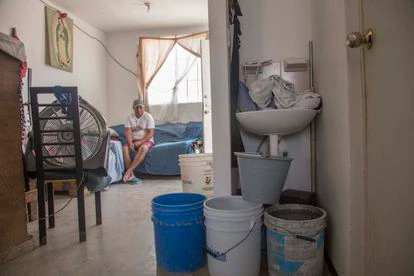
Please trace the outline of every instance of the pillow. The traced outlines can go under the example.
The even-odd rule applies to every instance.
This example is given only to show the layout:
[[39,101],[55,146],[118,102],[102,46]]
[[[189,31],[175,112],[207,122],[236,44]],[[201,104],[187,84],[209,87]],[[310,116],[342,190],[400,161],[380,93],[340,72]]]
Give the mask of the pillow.
[[111,138],[116,137],[114,138],[119,138],[119,136],[118,132],[111,128],[108,128],[109,132],[110,132],[110,136]]
[[[124,124],[120,124],[112,126],[109,128],[112,129],[118,136],[118,138],[121,142],[123,144],[127,143],[127,141],[124,132]],[[112,133],[111,136],[112,138]]]

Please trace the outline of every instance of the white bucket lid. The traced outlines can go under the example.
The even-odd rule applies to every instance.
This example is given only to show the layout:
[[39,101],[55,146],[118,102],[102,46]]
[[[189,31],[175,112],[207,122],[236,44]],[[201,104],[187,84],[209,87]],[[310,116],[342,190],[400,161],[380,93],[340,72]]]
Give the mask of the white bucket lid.
[[179,160],[182,161],[202,161],[206,160],[208,161],[212,161],[213,157],[212,153],[201,153],[197,154],[195,153],[193,154],[185,154],[179,155]]
[[204,202],[204,214],[207,216],[212,216],[218,219],[230,220],[235,219],[246,219],[250,220],[252,216],[254,217],[262,215],[263,209],[262,204],[248,201],[244,200],[241,196],[222,196],[209,199]]

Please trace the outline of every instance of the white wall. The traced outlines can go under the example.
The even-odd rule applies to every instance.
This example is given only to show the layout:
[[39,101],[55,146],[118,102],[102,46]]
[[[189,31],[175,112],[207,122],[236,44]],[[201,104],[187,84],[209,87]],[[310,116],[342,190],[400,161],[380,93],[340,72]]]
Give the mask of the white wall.
[[[183,104],[179,104],[178,107],[178,121],[182,123],[185,123],[193,121],[200,122],[203,120],[202,107],[203,109],[202,103],[187,103]],[[161,111],[162,106],[158,105],[156,106],[151,106],[151,113],[156,114]],[[160,124],[165,122],[162,121],[157,121],[156,119],[156,124]]]
[[[75,27],[73,28],[74,40],[74,62],[73,73],[68,72],[53,68],[45,64],[45,11],[44,6],[39,0],[0,0],[0,31],[10,35],[10,27],[16,27],[19,38],[24,42],[28,59],[28,65],[32,70],[32,86],[52,86],[56,85],[69,86],[77,86],[81,96],[94,105],[106,118],[108,114],[106,80],[106,67],[107,59],[105,51],[96,41],[91,39],[81,32]],[[74,16],[69,13],[69,17],[73,19],[75,23],[89,33],[105,42],[105,34],[92,26]],[[26,99],[27,91],[26,86],[24,90],[24,96]]]
[[[272,59],[277,62],[282,61],[287,58],[298,57],[308,58],[308,42],[311,38],[310,0],[261,0],[257,1],[245,0],[239,1],[243,16],[240,18],[242,30],[240,55],[241,57],[241,63],[251,61]],[[311,191],[310,144],[310,135],[309,128],[299,133],[284,137],[284,142],[281,146],[281,150],[286,151],[294,160],[291,165],[285,184],[285,189],[297,189]]]
[[239,0],[243,16],[240,18],[242,29],[241,43],[241,62],[259,59],[268,59],[272,58],[276,61],[281,61],[286,58],[293,57],[308,57],[308,42],[311,38],[310,14],[309,12],[311,0],[258,0],[254,1],[248,0]]
[[[107,74],[109,113],[108,120],[110,124],[124,123],[127,114],[132,113],[131,102],[138,97],[137,82],[135,76],[121,68],[112,60],[108,58]],[[138,47],[139,38],[143,36],[162,36],[186,34],[204,31],[208,30],[208,26],[194,26],[194,27],[162,29],[151,29],[122,32],[107,33],[107,46],[112,55],[133,72],[137,72],[137,60],[136,56]],[[188,118],[183,114],[192,114],[193,110],[198,110],[190,104],[180,109],[181,116],[183,116],[182,121],[187,121],[195,117]],[[198,121],[202,120],[201,113]],[[190,108],[188,111],[186,107]],[[200,107],[201,110],[201,102]]]
[[229,59],[227,30],[228,16],[226,0],[209,0],[208,7],[209,11],[210,51],[211,91],[212,130],[213,132],[213,148],[214,192],[216,196],[232,194],[231,172],[230,119],[230,102],[229,79]]
[[328,225],[326,239],[326,247],[330,257],[339,275],[351,275],[350,250],[350,212],[351,208],[350,189],[350,169],[351,163],[350,150],[350,143],[349,108],[347,58],[345,40],[346,36],[345,27],[345,1],[313,0],[311,8],[312,24],[312,33],[314,44],[315,72],[315,86],[321,95],[324,103],[322,112],[317,119],[317,195],[320,206],[328,212]]

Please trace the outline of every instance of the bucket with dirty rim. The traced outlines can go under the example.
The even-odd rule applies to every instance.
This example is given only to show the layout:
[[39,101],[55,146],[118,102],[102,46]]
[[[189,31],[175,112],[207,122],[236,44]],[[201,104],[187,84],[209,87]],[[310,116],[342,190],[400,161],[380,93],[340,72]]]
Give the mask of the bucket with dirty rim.
[[213,197],[214,193],[213,176],[213,158],[212,153],[201,153],[197,154],[185,154],[179,155],[179,159],[183,192],[190,193],[197,193],[204,194],[207,198]]
[[154,231],[156,255],[157,264],[161,270],[168,272],[179,273],[189,273],[197,271],[205,265],[205,233],[203,211],[203,204],[206,199],[205,195],[188,193],[175,193],[162,195],[157,197],[152,200],[152,219],[154,227]]
[[271,276],[279,276],[302,275],[317,276],[322,275],[323,271],[324,257],[324,231],[326,224],[327,214],[323,209],[308,205],[290,204],[269,207],[265,212],[264,220],[267,230],[267,243],[268,271]]
[[247,201],[240,196],[227,196],[208,199],[204,204],[204,209],[206,232],[206,238],[208,258],[208,269],[211,276],[248,276],[259,275],[260,271],[261,241],[261,232],[263,208],[261,204]]

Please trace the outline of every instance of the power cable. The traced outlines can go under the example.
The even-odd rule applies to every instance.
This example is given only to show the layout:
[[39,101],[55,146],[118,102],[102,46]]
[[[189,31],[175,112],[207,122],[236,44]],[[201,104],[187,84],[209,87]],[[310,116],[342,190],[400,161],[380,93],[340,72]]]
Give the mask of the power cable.
[[[54,216],[65,209],[70,203],[73,199],[73,197],[69,199],[67,203],[65,203],[65,205],[57,211],[52,214],[48,215],[45,217],[39,217],[39,220],[45,220],[53,216]],[[80,181],[78,185],[77,184],[76,192],[78,192],[79,188],[83,182],[84,180],[84,172],[83,172],[81,181]]]
[[[122,64],[111,54],[103,42],[97,38],[91,35],[80,27],[75,23],[73,23],[74,26],[83,33],[89,37],[95,40],[102,46],[113,61],[119,66],[137,78],[138,77],[137,74]],[[62,13],[60,11],[46,3],[42,0],[38,0],[41,2],[46,6],[60,13]]]

